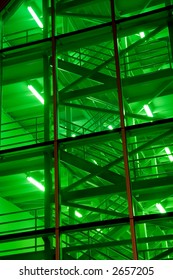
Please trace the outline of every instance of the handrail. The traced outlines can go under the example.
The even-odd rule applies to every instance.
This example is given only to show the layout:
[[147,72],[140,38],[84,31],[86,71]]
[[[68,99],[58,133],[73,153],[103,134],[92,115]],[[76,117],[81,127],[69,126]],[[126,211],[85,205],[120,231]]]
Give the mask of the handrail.
[[[33,141],[37,143],[44,140],[44,135],[43,137],[44,131],[44,117],[42,116],[36,116],[38,117],[20,119],[5,123],[1,123],[1,137],[0,142],[1,140],[1,146],[0,144],[1,149],[4,148],[11,146],[18,145],[16,144],[21,144],[33,142]],[[26,135],[26,139],[23,138],[21,142],[21,137],[25,137]],[[4,142],[8,141],[11,143],[6,143]]]
[[[10,46],[12,41],[20,40],[20,44],[21,44],[21,40],[23,40],[23,44],[29,42],[29,38],[33,36],[42,36],[43,38],[43,32],[38,32],[42,30],[39,28],[33,28],[31,29],[25,30],[12,33],[13,34],[4,34],[3,39],[3,44],[6,43],[10,44]],[[16,36],[19,35],[19,37]],[[24,34],[23,36],[21,35]],[[8,37],[8,41],[7,39]]]
[[[20,226],[16,226],[19,228],[15,229],[7,230],[0,230],[0,234],[3,235],[4,235],[8,232],[13,233],[26,231],[33,230],[33,229],[36,230],[40,229],[44,227],[44,222],[42,226],[38,224],[38,221],[43,221],[41,220],[45,217],[44,216],[43,214],[39,214],[39,211],[45,209],[40,207],[40,208],[33,209],[23,210],[7,213],[0,214],[1,224],[1,228],[3,229],[3,226],[9,225],[9,227],[11,228],[10,224],[11,225],[21,223],[21,228]],[[32,224],[30,227],[26,227],[22,224],[29,221],[33,223]],[[22,214],[30,215],[30,217],[21,217],[21,213]],[[3,222],[1,217],[5,218],[7,220]],[[17,217],[12,217],[13,215],[17,215]]]

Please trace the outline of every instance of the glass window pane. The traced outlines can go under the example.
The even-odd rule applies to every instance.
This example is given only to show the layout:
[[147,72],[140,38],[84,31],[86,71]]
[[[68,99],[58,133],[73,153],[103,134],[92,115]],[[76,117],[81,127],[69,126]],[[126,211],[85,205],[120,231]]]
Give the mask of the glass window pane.
[[[52,96],[51,83],[50,81],[51,77],[50,54],[50,44],[39,44],[28,48],[28,47],[4,52],[2,76],[2,103],[1,120],[2,124],[1,129],[1,148],[5,149],[24,146],[33,144],[37,144],[45,141],[49,141],[53,136],[52,105],[51,94]],[[46,49],[49,54],[44,54]]]
[[173,4],[172,0],[153,0],[149,1],[143,0],[138,1],[134,0],[128,1],[124,0],[120,0],[118,1],[114,0],[115,4],[115,8],[116,18],[120,19],[123,18],[127,18],[132,16],[137,15],[137,16],[141,14],[153,11],[153,12],[158,10],[159,9],[164,8]]
[[85,32],[79,35],[69,36],[57,42],[58,44],[57,50],[58,54],[58,69],[59,101],[60,101],[59,108],[60,121],[59,138],[73,137],[107,130],[112,130],[120,126],[118,101],[116,85],[116,76],[114,56],[114,52],[111,27],[107,28],[107,27],[94,31]]
[[88,223],[94,221],[98,221],[128,217],[128,209],[124,171],[124,166],[122,154],[122,145],[120,135],[115,133],[104,136],[104,140],[100,137],[91,140],[87,139],[82,141],[75,140],[69,144],[63,145],[60,154],[61,163],[60,168],[61,180],[60,178],[61,194],[61,221],[62,225],[70,225],[84,223]]
[[47,147],[46,149],[38,150],[31,149],[28,151],[12,153],[10,155],[6,155],[1,159],[0,180],[1,191],[0,204],[0,217],[1,221],[0,228],[0,235],[14,234],[21,232],[26,232],[38,230],[54,226],[53,205],[54,179],[53,176],[54,173],[53,168],[52,147]]
[[58,0],[56,2],[56,12],[57,30],[57,34],[65,34],[71,32],[76,31],[87,28],[110,22],[111,18],[110,5],[110,1],[104,0],[88,0],[78,1],[74,0],[70,1]]
[[172,260],[173,256],[172,245],[172,218],[165,218],[157,217],[159,218],[145,220],[147,221],[145,222],[140,222],[136,223],[135,230],[136,228],[137,242],[138,256],[140,260]]
[[171,124],[154,126],[144,128],[131,130],[127,135],[128,148],[129,156],[129,164],[131,180],[131,184],[133,197],[133,202],[135,211],[135,215],[142,215],[166,212],[172,212],[173,210],[171,199],[172,193],[172,146],[172,131]]
[[4,23],[3,26],[3,48],[14,47],[23,44],[39,40],[50,37],[50,17],[48,13],[50,5],[50,1],[34,0],[31,1],[26,0],[22,1],[13,1],[9,7],[8,13],[4,13],[3,18],[2,17]]
[[132,251],[130,233],[130,229],[128,224],[116,225],[109,227],[104,227],[82,230],[72,232],[68,232],[61,235],[62,253],[62,258],[65,259],[88,260],[132,260]]
[[139,18],[121,23],[118,26],[119,50],[122,88],[124,101],[126,126],[135,125],[142,123],[148,123],[156,121],[160,119],[168,119],[173,117],[171,103],[172,105],[172,54],[173,46],[171,37],[173,25],[172,18],[169,23],[165,19],[165,13],[157,13],[157,14]]

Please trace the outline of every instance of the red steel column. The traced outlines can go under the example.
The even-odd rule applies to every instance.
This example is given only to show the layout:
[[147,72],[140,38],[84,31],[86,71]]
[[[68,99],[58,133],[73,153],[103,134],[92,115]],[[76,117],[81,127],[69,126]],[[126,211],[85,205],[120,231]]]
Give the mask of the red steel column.
[[57,66],[56,53],[56,36],[55,38],[56,33],[55,29],[56,23],[55,16],[56,12],[55,1],[51,0],[51,4],[52,30],[52,64],[53,94],[53,107],[54,135],[54,171],[55,191],[55,234],[56,242],[55,259],[58,260],[60,259],[60,242],[59,221],[59,180],[58,175],[59,177],[58,170],[59,161],[58,158],[58,123],[57,118],[58,120],[57,109],[57,100],[58,102],[57,93],[57,89],[58,91],[57,85],[56,70]]
[[120,67],[118,49],[117,36],[117,32],[115,18],[115,11],[114,0],[110,0],[111,4],[112,27],[113,33],[114,50],[117,81],[117,87],[119,103],[120,115],[120,119],[121,131],[123,148],[124,164],[125,169],[126,185],[126,189],[128,202],[128,206],[130,222],[131,237],[132,241],[133,258],[136,260],[138,259],[137,249],[136,240],[135,229],[133,211],[132,197],[130,181],[130,176],[128,162],[127,142],[126,139],[126,132],[124,120],[123,105],[123,97],[122,93],[121,80]]

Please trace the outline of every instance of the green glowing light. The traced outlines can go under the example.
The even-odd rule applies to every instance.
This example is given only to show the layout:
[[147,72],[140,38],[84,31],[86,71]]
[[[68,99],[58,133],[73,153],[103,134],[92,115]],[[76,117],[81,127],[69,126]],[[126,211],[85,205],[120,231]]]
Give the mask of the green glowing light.
[[144,32],[140,32],[139,34],[141,38],[144,38],[145,37],[145,33]]
[[144,105],[144,107],[143,107],[147,115],[147,116],[152,117],[153,117],[153,115],[151,111],[151,110],[148,105]]
[[95,160],[92,161],[97,165],[98,165],[97,161]]
[[156,206],[160,213],[166,213],[166,211],[163,206],[159,203],[156,203]]
[[39,190],[44,191],[45,191],[45,187],[40,183],[33,178],[28,176],[27,179],[30,183],[37,187]]
[[32,85],[28,85],[28,88],[39,101],[43,104],[44,104],[44,99],[43,98]]
[[170,161],[173,162],[173,155],[171,153],[170,149],[167,147],[165,147],[165,151],[168,156]]
[[113,130],[113,126],[111,125],[109,125],[108,128],[109,130]]
[[39,27],[43,29],[43,24],[35,12],[31,6],[30,6],[26,8],[29,10],[27,11],[29,11],[33,18],[36,22]]
[[78,218],[82,218],[82,214],[77,211],[75,211],[75,214]]
[[76,134],[72,134],[72,137],[76,137]]

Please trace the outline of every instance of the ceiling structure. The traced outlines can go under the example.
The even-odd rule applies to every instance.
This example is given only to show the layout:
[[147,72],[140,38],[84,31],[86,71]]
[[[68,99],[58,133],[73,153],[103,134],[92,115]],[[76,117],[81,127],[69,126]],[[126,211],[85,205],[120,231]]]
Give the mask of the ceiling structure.
[[[55,211],[54,198],[56,170],[54,152],[55,105],[57,111],[58,133],[58,157],[60,212],[62,259],[133,259],[128,199],[126,189],[126,174],[124,166],[122,131],[117,82],[119,78],[115,61],[115,44],[112,28],[110,0],[56,1],[56,27],[55,32],[56,52],[53,48],[51,18],[52,14],[50,1],[10,1],[2,12],[1,56],[0,69],[1,111],[0,122],[1,126],[0,137],[0,217],[3,222],[0,226],[1,244],[0,258],[31,258],[34,250],[36,258],[53,258],[54,254],[55,240],[53,231],[41,235],[41,230],[54,228]],[[171,1],[122,1],[114,1],[118,42],[119,60],[127,148],[138,255],[138,259],[173,259],[172,230],[172,212],[173,208],[172,185],[172,155],[173,147],[172,142],[173,98],[172,67],[173,43],[171,35],[173,26]],[[53,80],[57,81],[57,105],[55,101]],[[32,7],[39,19],[39,24],[27,8]],[[28,178],[32,178],[45,188],[41,190]],[[31,237],[30,231],[38,231],[38,235]],[[20,241],[14,236],[22,232]],[[9,239],[5,240],[6,235],[10,235]],[[51,55],[55,51],[55,58]],[[45,252],[49,248],[49,255]]]

